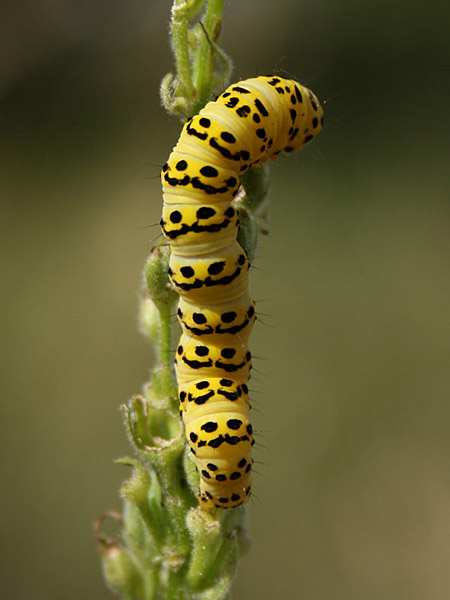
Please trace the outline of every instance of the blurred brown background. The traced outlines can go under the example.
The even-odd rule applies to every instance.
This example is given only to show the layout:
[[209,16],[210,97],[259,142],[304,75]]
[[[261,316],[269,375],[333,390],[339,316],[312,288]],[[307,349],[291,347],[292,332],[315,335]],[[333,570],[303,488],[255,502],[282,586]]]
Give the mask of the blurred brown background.
[[[447,2],[326,0],[228,1],[221,44],[235,61],[233,80],[276,71],[298,77],[325,101],[325,130],[308,150],[272,166],[271,237],[262,239],[251,286],[262,320],[253,337],[252,350],[257,357],[253,417],[258,434],[256,496],[249,510],[253,549],[241,564],[233,599],[339,600],[442,600],[450,598],[450,533],[449,412],[450,373],[448,135],[449,11]],[[159,107],[158,82],[173,67],[167,35],[170,2],[161,0],[34,1],[3,2],[0,43],[1,134],[0,138],[2,375],[1,595],[9,600],[110,599],[102,581],[90,524],[104,508],[119,508],[118,488],[128,471],[111,460],[130,452],[117,408],[145,382],[154,353],[136,331],[137,297],[141,269],[157,230],[162,201],[158,173],[176,139],[181,125]]]

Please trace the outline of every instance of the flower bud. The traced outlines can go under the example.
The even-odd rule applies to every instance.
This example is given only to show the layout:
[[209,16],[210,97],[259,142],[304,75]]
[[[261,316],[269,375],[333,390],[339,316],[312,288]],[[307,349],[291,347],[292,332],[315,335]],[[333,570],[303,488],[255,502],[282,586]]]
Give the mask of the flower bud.
[[184,446],[184,433],[180,420],[171,413],[166,406],[161,408],[157,405],[164,403],[156,398],[152,398],[152,401],[142,396],[138,395],[133,397],[123,408],[126,418],[126,422],[133,440],[138,448],[146,451],[159,450],[165,449],[174,444],[180,444]]
[[117,461],[123,464],[127,464],[133,467],[133,472],[131,477],[122,485],[121,492],[122,497],[135,505],[139,510],[146,525],[157,542],[162,543],[167,532],[165,522],[166,517],[162,505],[162,490],[156,474],[153,470],[147,470],[145,466],[141,464],[137,460],[125,458]]
[[141,332],[147,337],[152,340],[155,344],[159,344],[160,330],[161,324],[159,311],[155,304],[147,294],[141,300],[139,314],[139,323]]
[[152,560],[159,554],[159,545],[154,538],[139,508],[133,503],[125,500],[123,514],[123,533],[129,549],[133,556],[137,559],[140,564],[151,564]]
[[114,543],[101,550],[101,560],[105,579],[109,587],[123,597],[135,597],[138,592],[141,578],[137,567],[129,553],[117,543]]

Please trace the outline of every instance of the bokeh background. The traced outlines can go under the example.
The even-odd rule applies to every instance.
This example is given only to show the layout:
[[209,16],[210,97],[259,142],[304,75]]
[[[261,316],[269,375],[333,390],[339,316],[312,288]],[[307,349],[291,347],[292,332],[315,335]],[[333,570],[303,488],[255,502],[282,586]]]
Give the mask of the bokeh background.
[[[325,130],[308,150],[272,165],[271,235],[261,240],[251,287],[262,317],[251,342],[256,364],[253,420],[258,433],[256,494],[248,513],[253,549],[242,561],[232,599],[382,600],[444,600],[450,597],[450,531],[449,412],[450,379],[449,116],[449,9],[446,1],[277,0],[228,1],[221,42],[236,64],[233,80],[276,71],[298,77],[325,101]],[[13,600],[85,599],[106,600],[112,596],[103,584],[91,529],[95,516],[106,508],[120,508],[118,489],[128,470],[111,461],[130,452],[117,408],[146,381],[155,355],[137,331],[138,292],[142,266],[156,236],[161,204],[159,171],[176,139],[181,125],[160,108],[158,82],[173,67],[168,38],[169,0],[64,0],[3,2],[0,41],[1,133],[0,137],[2,374],[1,461],[1,596]]]

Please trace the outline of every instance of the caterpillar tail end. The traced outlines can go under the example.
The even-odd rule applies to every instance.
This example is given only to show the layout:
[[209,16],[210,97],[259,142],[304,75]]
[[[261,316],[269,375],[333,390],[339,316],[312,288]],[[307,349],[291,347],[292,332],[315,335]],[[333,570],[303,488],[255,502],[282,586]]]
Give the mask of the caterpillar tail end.
[[227,509],[236,508],[244,504],[250,500],[251,492],[252,477],[249,473],[239,487],[233,484],[229,490],[224,487],[217,493],[217,483],[209,485],[207,481],[201,480],[199,502],[202,509],[209,512],[213,512],[218,508]]

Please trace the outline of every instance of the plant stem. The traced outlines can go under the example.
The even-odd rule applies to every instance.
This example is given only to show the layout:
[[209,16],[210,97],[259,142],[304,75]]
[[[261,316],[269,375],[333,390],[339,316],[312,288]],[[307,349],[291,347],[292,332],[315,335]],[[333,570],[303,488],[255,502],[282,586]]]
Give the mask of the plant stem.
[[182,87],[181,94],[189,101],[195,97],[195,92],[192,81],[189,55],[188,34],[189,19],[191,15],[191,8],[187,0],[175,0],[172,9],[171,32],[173,50],[176,63],[178,79]]
[[206,33],[201,38],[194,62],[193,67],[193,82],[197,97],[196,105],[201,108],[208,101],[214,72],[215,50],[213,45],[219,37],[221,29],[224,0],[209,0],[202,22]]
[[177,391],[173,369],[173,361],[171,353],[172,323],[171,325],[171,312],[172,304],[160,304],[158,308],[160,315],[159,355],[159,359],[160,367],[158,375],[161,393],[163,397],[172,398],[177,396]]

